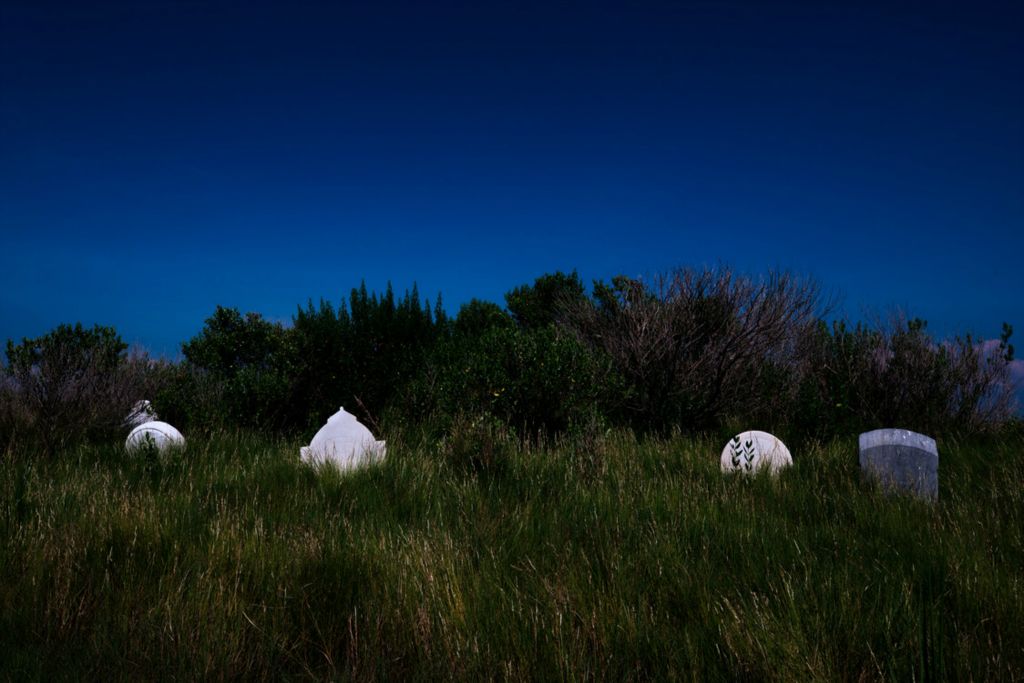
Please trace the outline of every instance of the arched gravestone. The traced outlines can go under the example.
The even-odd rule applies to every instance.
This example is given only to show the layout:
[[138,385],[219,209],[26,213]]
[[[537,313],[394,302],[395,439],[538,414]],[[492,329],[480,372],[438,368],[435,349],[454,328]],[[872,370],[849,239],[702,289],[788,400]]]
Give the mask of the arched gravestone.
[[170,424],[159,421],[149,421],[136,426],[129,434],[124,445],[128,451],[133,452],[149,447],[155,448],[158,452],[162,453],[174,448],[184,448],[185,444],[184,438],[180,432]]
[[150,401],[146,400],[139,400],[133,405],[131,413],[125,418],[124,425],[132,428],[125,442],[126,449],[130,452],[135,452],[144,448],[151,447],[162,453],[174,448],[184,448],[185,444],[184,438],[178,430],[168,423],[159,421]]
[[792,456],[783,442],[771,434],[761,431],[747,431],[736,436],[727,443],[722,453],[720,463],[722,472],[741,471],[747,473],[752,473],[767,466],[773,475],[784,468],[792,465]]
[[908,430],[896,429],[880,429],[860,434],[859,440],[859,461],[861,469],[866,475],[876,479],[888,488],[908,492],[930,500],[936,500],[938,496],[938,454],[935,439]]
[[339,411],[329,418],[327,424],[322,427],[312,439],[309,446],[300,448],[301,461],[313,465],[331,463],[337,466],[342,472],[380,461],[386,454],[385,442],[376,440],[373,434],[352,415],[339,407]]

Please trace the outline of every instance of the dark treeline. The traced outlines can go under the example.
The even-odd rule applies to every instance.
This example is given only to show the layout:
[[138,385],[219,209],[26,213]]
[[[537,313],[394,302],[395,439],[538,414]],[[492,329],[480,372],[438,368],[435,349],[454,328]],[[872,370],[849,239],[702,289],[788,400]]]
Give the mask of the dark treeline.
[[577,274],[551,273],[506,293],[504,307],[478,299],[463,305],[454,319],[446,315],[439,297],[432,306],[414,289],[398,298],[390,287],[382,294],[368,292],[364,284],[336,306],[326,300],[298,308],[289,327],[258,315],[218,306],[199,334],[182,345],[184,360],[174,364],[131,353],[112,328],[63,325],[43,337],[8,343],[0,401],[0,435],[7,444],[18,434],[38,440],[50,451],[70,439],[117,427],[133,400],[151,398],[160,416],[187,430],[224,427],[295,433],[315,427],[341,405],[375,427],[400,421],[444,430],[455,421],[488,419],[527,438],[578,429],[628,427],[642,432],[711,431],[740,425],[815,437],[891,425],[931,432],[989,430],[1013,418],[1011,327],[1004,325],[1000,343],[981,344],[970,336],[939,341],[930,336],[923,321],[903,318],[872,325],[828,321],[829,309],[814,281],[781,273],[753,279],[725,269],[680,269],[651,279],[615,278],[587,289]]

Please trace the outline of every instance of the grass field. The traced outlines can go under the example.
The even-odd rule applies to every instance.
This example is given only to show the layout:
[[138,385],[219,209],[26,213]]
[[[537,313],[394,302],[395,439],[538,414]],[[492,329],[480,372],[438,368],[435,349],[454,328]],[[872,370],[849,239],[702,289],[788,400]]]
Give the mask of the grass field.
[[83,447],[51,462],[8,452],[0,479],[0,678],[141,678],[534,679],[847,680],[1024,679],[1024,437],[965,442],[940,438],[940,499],[937,505],[883,494],[858,478],[855,438],[792,447],[796,465],[777,479],[723,477],[716,462],[724,441],[681,438],[638,442],[631,434],[615,433],[546,447],[451,445],[392,434],[385,464],[343,478],[334,472],[320,475],[298,464],[298,443],[229,435],[193,438],[187,451],[174,458],[130,457],[116,448]]

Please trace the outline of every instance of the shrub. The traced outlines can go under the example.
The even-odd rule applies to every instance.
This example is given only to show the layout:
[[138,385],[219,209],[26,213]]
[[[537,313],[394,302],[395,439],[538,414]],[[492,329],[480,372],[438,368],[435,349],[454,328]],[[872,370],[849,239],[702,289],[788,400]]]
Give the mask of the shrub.
[[414,419],[441,418],[461,413],[493,415],[527,435],[541,431],[550,434],[565,429],[572,421],[581,419],[606,401],[605,396],[619,390],[615,376],[600,355],[586,348],[571,336],[551,326],[530,330],[497,326],[486,330],[478,336],[456,334],[438,346],[417,380],[410,388],[402,405],[403,411]]
[[[221,382],[219,405],[215,410],[224,422],[239,426],[278,430],[288,424],[291,410],[289,382],[290,339],[283,325],[265,320],[259,313],[241,314],[237,309],[218,306],[199,334],[184,344],[182,350],[188,364],[193,368],[208,375],[203,381]],[[201,375],[192,375],[192,379],[199,379]]]
[[811,432],[849,432],[889,426],[936,433],[951,431],[985,431],[1008,422],[1014,415],[1014,386],[1008,375],[1013,354],[1007,330],[1000,345],[980,343],[969,335],[942,342],[932,339],[923,320],[897,317],[887,325],[849,327],[835,322],[830,331],[822,322],[810,337],[795,418],[801,430]]
[[433,314],[428,304],[421,303],[416,285],[397,302],[389,284],[384,295],[369,294],[364,285],[351,291],[348,306],[343,302],[338,309],[323,300],[316,309],[311,303],[297,312],[291,332],[294,342],[293,400],[309,423],[319,424],[341,406],[365,420],[380,414],[398,398],[418,374],[436,339],[446,332],[448,324],[439,300]]
[[496,303],[473,299],[461,307],[454,323],[454,333],[466,337],[477,336],[492,328],[511,328],[515,323],[511,315],[500,308]]
[[813,325],[822,306],[817,284],[785,274],[771,274],[761,281],[735,274],[731,271],[682,269],[645,281],[616,276],[610,284],[596,283],[593,297],[565,309],[564,323],[585,345],[608,356],[628,387],[620,396],[617,414],[625,421],[640,429],[705,429],[717,427],[730,415],[779,414],[790,392],[779,380],[788,377],[798,360],[796,351],[806,330]]
[[439,301],[434,311],[420,300],[416,286],[397,301],[389,284],[384,295],[370,294],[364,284],[337,308],[322,299],[317,307],[311,302],[296,311],[291,328],[264,320],[259,314],[218,307],[199,335],[182,346],[189,371],[175,376],[175,382],[187,391],[203,396],[217,417],[197,415],[204,424],[221,423],[273,431],[305,429],[321,423],[341,405],[365,421],[382,413],[417,375],[436,338],[449,326]]
[[566,274],[559,271],[552,274],[546,274],[537,278],[532,285],[523,285],[512,290],[505,295],[507,307],[512,317],[519,326],[525,329],[541,329],[558,321],[565,309],[585,300],[585,288],[577,273]]
[[444,461],[458,472],[492,476],[503,472],[509,460],[521,446],[513,431],[501,419],[489,414],[480,414],[474,415],[459,413],[453,417],[448,431],[440,440],[439,447]]
[[153,371],[157,376],[156,389],[151,396],[153,406],[160,418],[174,425],[183,431],[192,432],[199,430],[211,431],[235,426],[225,408],[225,393],[228,387],[227,383],[208,370],[201,369],[186,363],[161,362],[154,366]]
[[7,407],[3,409],[3,420],[8,423],[9,434],[20,433],[38,444],[50,455],[66,444],[110,433],[121,426],[133,403],[146,393],[151,380],[149,359],[142,354],[127,355],[127,346],[113,328],[98,326],[88,329],[79,324],[64,324],[36,339],[24,338],[18,345],[9,340],[6,347],[7,364],[1,398]]

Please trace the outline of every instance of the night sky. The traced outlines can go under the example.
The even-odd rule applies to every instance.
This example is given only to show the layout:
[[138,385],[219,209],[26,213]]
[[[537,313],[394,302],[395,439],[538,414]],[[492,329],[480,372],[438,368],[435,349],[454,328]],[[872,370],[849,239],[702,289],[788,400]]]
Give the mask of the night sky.
[[173,356],[220,303],[286,321],[307,298],[338,301],[363,279],[372,289],[418,287],[425,297],[442,293],[450,313],[472,296],[499,301],[505,291],[548,271],[577,269],[585,280],[652,273],[675,266],[729,264],[755,275],[776,267],[814,276],[843,299],[840,313],[854,318],[900,306],[942,335],[965,332],[997,337],[1002,321],[1024,325],[1024,3],[830,3],[824,2],[544,3],[70,2],[0,0],[0,340],[39,335],[62,321],[115,325],[125,339]]

